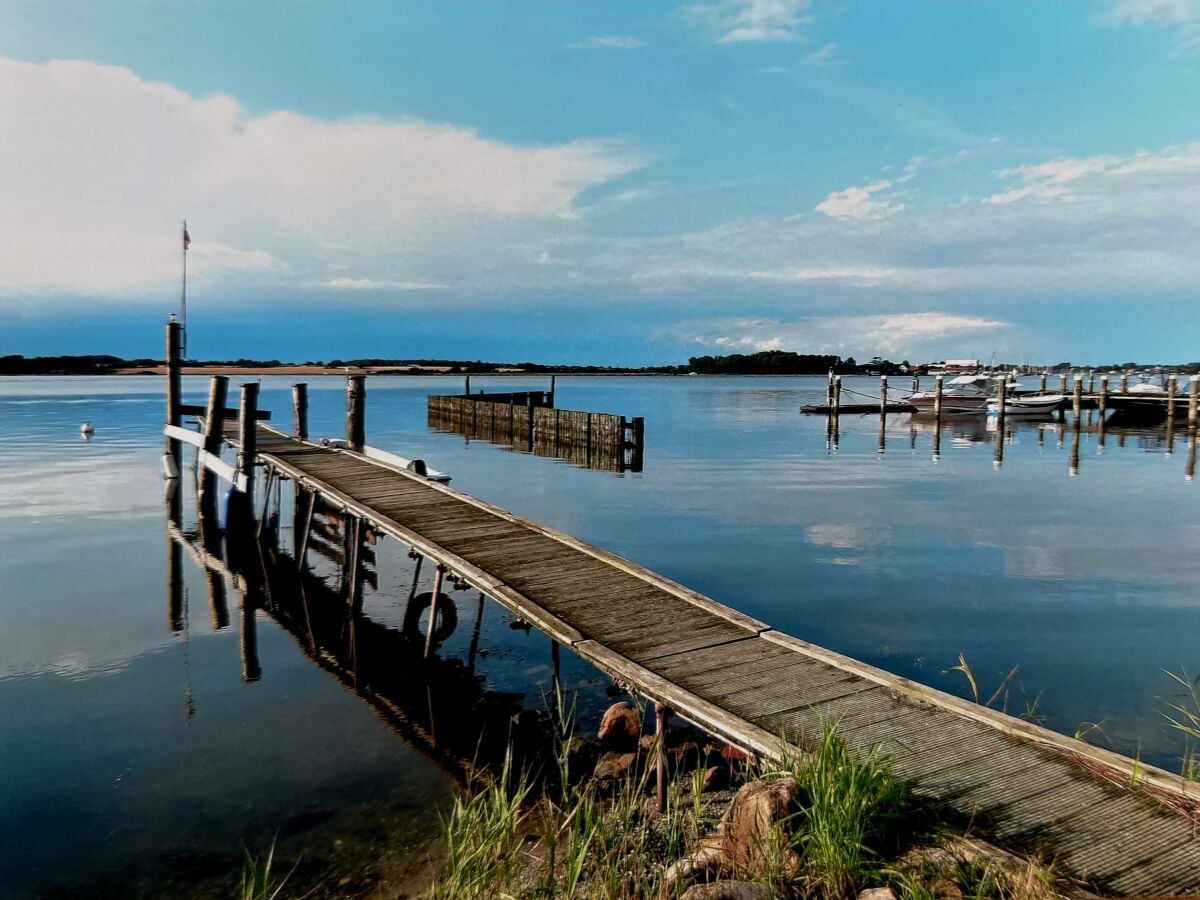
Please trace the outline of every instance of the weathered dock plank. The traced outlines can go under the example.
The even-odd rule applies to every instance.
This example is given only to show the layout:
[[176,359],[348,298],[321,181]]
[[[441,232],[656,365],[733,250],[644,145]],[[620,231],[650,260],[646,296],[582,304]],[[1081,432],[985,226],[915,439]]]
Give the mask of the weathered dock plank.
[[[637,692],[755,755],[778,754],[785,740],[802,749],[833,724],[853,748],[880,748],[918,796],[940,802],[1003,847],[1049,854],[1061,869],[1107,891],[1158,894],[1200,891],[1200,847],[1192,820],[1158,799],[1163,791],[1197,798],[1200,788],[1160,771],[907,680],[785,634],[631,562],[419,476],[383,467],[361,455],[301,442],[259,426],[258,457],[268,468],[321,494],[323,500],[414,547]],[[1118,784],[1138,772],[1138,787]]]

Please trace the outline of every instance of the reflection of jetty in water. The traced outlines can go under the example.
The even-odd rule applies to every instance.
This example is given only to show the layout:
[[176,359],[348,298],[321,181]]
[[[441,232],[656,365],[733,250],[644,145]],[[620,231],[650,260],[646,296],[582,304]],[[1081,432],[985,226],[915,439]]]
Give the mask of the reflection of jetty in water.
[[[967,449],[980,445],[992,444],[994,467],[1001,468],[1006,449],[1024,436],[1033,436],[1039,449],[1050,445],[1069,453],[1068,474],[1079,475],[1082,437],[1087,434],[1094,442],[1096,450],[1101,453],[1112,447],[1119,449],[1132,448],[1142,452],[1159,452],[1170,458],[1180,444],[1185,453],[1184,476],[1187,481],[1194,480],[1197,454],[1197,429],[1180,426],[1173,418],[1157,424],[1149,424],[1114,413],[1107,416],[1099,410],[1083,410],[1079,416],[1059,414],[1053,418],[1007,417],[1001,420],[994,416],[964,414],[935,417],[915,414],[901,414],[879,417],[877,452],[883,455],[889,447],[916,450],[921,442],[928,441],[934,463],[939,460],[944,450]],[[840,448],[840,416],[826,416],[826,448],[832,452]]]
[[[182,561],[186,552],[205,573],[215,628],[229,627],[229,588],[239,600],[243,680],[250,683],[264,677],[257,649],[257,614],[260,610],[294,639],[309,659],[368,704],[391,729],[458,782],[466,784],[503,760],[510,745],[531,764],[540,756],[545,732],[539,715],[521,715],[523,694],[488,689],[486,678],[475,671],[485,602],[482,593],[472,605],[472,632],[465,660],[430,653],[459,628],[456,599],[439,590],[434,632],[430,636],[428,622],[433,592],[418,592],[424,558],[417,558],[400,628],[373,620],[363,612],[363,588],[376,582],[371,547],[377,536],[359,533],[359,552],[353,551],[355,529],[338,510],[316,503],[306,549],[316,553],[317,566],[334,574],[330,579],[297,562],[297,549],[280,546],[280,496],[269,497],[262,529],[227,518],[223,530],[214,511],[200,506],[195,529],[183,528],[182,491],[174,484],[168,488],[168,620],[173,633],[186,629]],[[309,494],[297,496],[294,509],[308,511]],[[442,571],[435,573],[435,588],[443,583]]]

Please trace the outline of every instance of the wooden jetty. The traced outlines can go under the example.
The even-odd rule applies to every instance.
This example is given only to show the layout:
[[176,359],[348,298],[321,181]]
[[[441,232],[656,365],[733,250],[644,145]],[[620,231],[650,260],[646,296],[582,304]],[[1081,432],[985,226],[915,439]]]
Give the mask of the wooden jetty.
[[469,378],[463,395],[430,395],[427,400],[427,423],[430,428],[509,446],[518,451],[565,460],[580,467],[618,472],[641,472],[644,464],[644,419],[597,412],[568,410],[555,407],[553,380],[550,391],[470,394]]
[[[323,447],[260,424],[243,407],[239,427],[223,425],[223,403],[213,399],[207,410],[205,445],[216,435],[239,451],[238,472],[256,464],[266,470],[265,495],[284,479],[292,482],[302,500],[318,497],[353,522],[350,570],[354,574],[362,534],[390,535],[436,565],[431,623],[444,577],[467,583],[633,691],[659,705],[658,728],[672,712],[758,757],[776,757],[787,744],[803,753],[830,725],[854,748],[880,747],[917,796],[936,803],[1000,847],[1052,858],[1058,870],[1099,892],[1123,895],[1171,895],[1200,892],[1200,842],[1195,825],[1200,784],[888,673],[782,632],[616,555],[417,475],[388,467],[352,450]],[[313,500],[298,503],[297,561],[304,566]],[[359,429],[363,395],[351,385],[349,432]]]

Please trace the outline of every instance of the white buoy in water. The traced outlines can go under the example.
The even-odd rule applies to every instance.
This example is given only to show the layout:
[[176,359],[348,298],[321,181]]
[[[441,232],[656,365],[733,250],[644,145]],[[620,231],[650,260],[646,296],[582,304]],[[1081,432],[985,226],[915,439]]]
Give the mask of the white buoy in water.
[[85,422],[80,426],[80,430],[81,434],[86,435],[90,435],[94,433],[94,426],[89,422]]

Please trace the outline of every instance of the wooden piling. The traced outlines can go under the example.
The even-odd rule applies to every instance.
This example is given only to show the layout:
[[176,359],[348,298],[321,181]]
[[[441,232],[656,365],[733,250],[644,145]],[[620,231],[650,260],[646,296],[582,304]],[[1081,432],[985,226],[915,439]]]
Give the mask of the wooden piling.
[[1100,377],[1100,389],[1097,402],[1101,421],[1102,422],[1107,408],[1109,389],[1109,376],[1103,373]]
[[293,436],[300,440],[308,440],[308,396],[306,383],[298,383],[293,385]]
[[1076,375],[1074,382],[1072,407],[1075,418],[1079,420],[1082,408],[1083,381],[1083,375]]
[[471,381],[470,376],[468,373],[465,377],[464,396],[470,397],[471,393]]
[[1088,374],[1089,375],[1088,386],[1088,394],[1095,394],[1095,380],[1096,376],[1094,370],[1090,370]]
[[1047,374],[1044,370],[1040,376],[1040,388],[1039,386],[1040,393],[1045,394],[1047,391]]
[[1174,419],[1176,410],[1177,386],[1177,379],[1174,373],[1167,376],[1167,417],[1169,421]]
[[919,391],[920,387],[920,379],[919,375],[913,374],[911,381],[911,393],[915,393]]
[[1190,379],[1189,392],[1188,419],[1188,425],[1189,429],[1194,431],[1197,427],[1198,421],[1198,416],[1200,416],[1200,375],[1192,375]]
[[256,420],[259,383],[246,383],[240,387],[240,404],[238,430],[239,440],[237,463],[237,472],[245,478],[244,490],[251,502],[244,504],[244,508],[249,512],[253,507],[252,499],[254,495],[254,475],[256,459],[256,441],[257,435]]
[[1059,394],[1063,395],[1067,395],[1068,379],[1067,374],[1063,373],[1059,375]]
[[424,654],[425,658],[428,658],[432,650],[436,628],[440,594],[443,584],[446,568],[440,564],[436,566],[432,593]]
[[1120,392],[1123,396],[1128,393],[1129,375],[1127,372],[1122,372],[1120,376]]
[[833,403],[834,385],[834,371],[831,367],[828,371],[827,380],[826,403],[827,406],[832,407]]
[[840,409],[841,383],[841,375],[836,375],[834,379],[834,384],[833,399],[831,405],[831,413],[835,418],[839,415]]
[[[219,456],[223,438],[223,427],[229,377],[221,375],[212,375],[210,382],[210,388],[208,402],[206,409],[203,451],[211,456]],[[216,518],[217,474],[205,466],[201,466],[200,502],[206,506],[211,517]]]
[[887,410],[888,388],[888,376],[885,374],[880,376],[881,380],[880,389],[880,410],[881,420],[886,418]]
[[549,400],[549,406],[554,407],[556,403],[556,376],[551,375],[550,379]]
[[667,788],[667,722],[671,711],[660,702],[656,702],[655,707],[656,739],[656,796],[658,813],[662,815],[666,811]]
[[[177,426],[181,425],[181,338],[182,326],[172,315],[166,326],[166,367],[167,371],[166,400],[166,421],[168,425]],[[166,442],[166,451],[170,456],[174,464],[174,471],[177,477],[181,468],[182,456],[182,442],[169,437]]]
[[362,452],[365,445],[365,405],[366,399],[365,376],[360,374],[347,375],[347,391],[346,440],[352,450]]
[[934,418],[940,421],[942,411],[943,383],[944,379],[943,375],[939,375],[935,376],[934,399]]
[[997,411],[998,433],[1003,434],[1006,417],[1006,408],[1008,383],[1006,378],[1001,378],[998,384],[998,391],[997,395],[998,399]]

